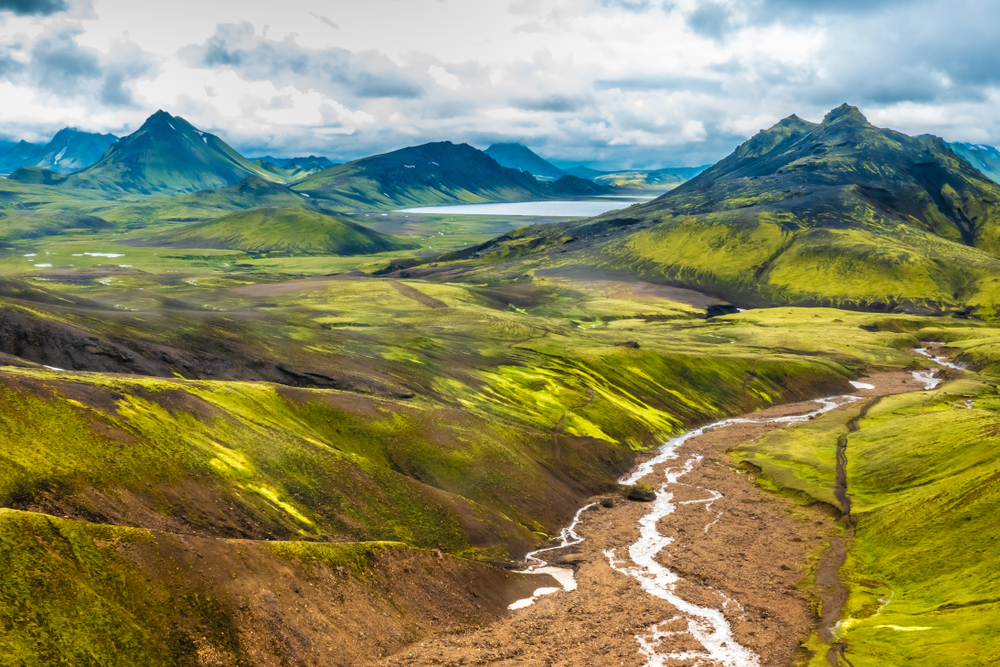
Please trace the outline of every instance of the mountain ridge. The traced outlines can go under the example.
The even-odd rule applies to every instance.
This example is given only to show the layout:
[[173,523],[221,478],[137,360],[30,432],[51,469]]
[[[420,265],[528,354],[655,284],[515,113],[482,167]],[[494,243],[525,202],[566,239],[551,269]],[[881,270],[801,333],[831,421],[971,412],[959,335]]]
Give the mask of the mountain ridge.
[[[952,152],[940,138],[914,137],[870,125],[857,108],[846,104],[829,112],[821,123],[809,123],[793,115],[756,134],[710,168],[657,199],[580,222],[525,228],[453,256],[457,258],[519,257],[537,264],[546,252],[548,261],[573,262],[625,270],[647,279],[698,289],[750,305],[796,304],[927,311],[973,308],[989,310],[1000,301],[1000,293],[987,276],[1000,270],[1000,187]],[[509,270],[525,272],[515,261]]]
[[291,185],[293,190],[346,208],[371,207],[382,208],[551,199],[560,197],[589,196],[610,193],[610,188],[571,176],[565,176],[554,182],[544,183],[524,172],[504,167],[483,152],[467,144],[455,144],[446,141],[429,143],[360,159],[321,171]]
[[182,118],[160,110],[149,117],[139,129],[111,146],[96,163],[69,175],[62,183],[60,187],[96,189],[115,192],[143,194],[174,193],[187,193],[232,185],[251,175],[257,175],[270,180],[276,180],[274,175],[249,162],[217,136],[199,130]]

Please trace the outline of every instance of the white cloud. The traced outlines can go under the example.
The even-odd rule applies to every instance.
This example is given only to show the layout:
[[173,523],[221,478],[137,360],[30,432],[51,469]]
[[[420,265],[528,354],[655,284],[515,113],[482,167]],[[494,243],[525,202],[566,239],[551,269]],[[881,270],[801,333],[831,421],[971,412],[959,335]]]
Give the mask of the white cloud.
[[442,67],[435,65],[428,67],[428,73],[435,82],[444,87],[452,90],[456,90],[461,86],[461,82],[459,78]]
[[[37,138],[70,123],[94,130],[120,132],[137,127],[157,107],[180,115],[239,146],[288,154],[303,151],[344,159],[432,140],[466,141],[482,147],[495,140],[523,140],[555,160],[599,163],[604,166],[699,164],[719,159],[749,135],[792,113],[815,120],[844,100],[859,105],[873,122],[912,133],[935,132],[954,140],[1000,143],[1000,65],[992,52],[992,31],[1000,12],[993,3],[950,3],[940,0],[817,3],[800,0],[521,0],[473,3],[462,0],[369,0],[363,4],[305,0],[283,5],[229,0],[177,0],[168,4],[114,0],[70,1],[70,12],[44,17],[4,17],[0,48],[0,134]],[[47,51],[31,48],[59,33],[64,36]]]

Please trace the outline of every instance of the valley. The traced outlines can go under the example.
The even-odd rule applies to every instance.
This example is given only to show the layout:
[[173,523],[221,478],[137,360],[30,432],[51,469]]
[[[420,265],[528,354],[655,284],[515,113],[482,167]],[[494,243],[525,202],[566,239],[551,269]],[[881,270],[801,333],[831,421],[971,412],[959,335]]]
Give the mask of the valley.
[[[997,221],[1000,187],[939,140],[876,128],[846,104],[815,124],[789,116],[709,168],[593,173],[559,169],[522,146],[483,150],[440,141],[337,164],[325,158],[245,158],[223,140],[161,110],[90,165],[67,173],[26,165],[0,181],[0,557],[0,665],[676,665],[767,666],[983,665],[1000,660],[992,519],[1000,499],[994,452],[1000,432]],[[557,570],[532,574],[532,553]]]

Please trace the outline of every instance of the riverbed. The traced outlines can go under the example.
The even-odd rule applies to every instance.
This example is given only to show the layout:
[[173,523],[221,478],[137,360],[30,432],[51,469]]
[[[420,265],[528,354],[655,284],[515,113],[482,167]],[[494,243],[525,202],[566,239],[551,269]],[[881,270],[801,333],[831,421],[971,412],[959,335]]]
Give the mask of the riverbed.
[[[581,512],[573,531],[583,542],[537,554],[548,566],[574,571],[574,588],[541,595],[492,626],[469,634],[433,637],[379,664],[387,665],[476,664],[532,666],[580,665],[745,667],[793,664],[803,642],[815,628],[810,593],[800,588],[809,559],[837,537],[836,512],[821,506],[803,507],[790,500],[766,493],[753,484],[747,471],[737,469],[725,451],[777,428],[791,427],[819,409],[850,418],[843,406],[874,396],[924,390],[909,373],[897,372],[865,378],[852,398],[785,405],[693,431],[666,444],[657,457],[640,466],[632,477],[658,488],[655,503],[628,502],[616,495],[592,499],[594,505]],[[554,580],[540,577],[546,588],[556,588]]]

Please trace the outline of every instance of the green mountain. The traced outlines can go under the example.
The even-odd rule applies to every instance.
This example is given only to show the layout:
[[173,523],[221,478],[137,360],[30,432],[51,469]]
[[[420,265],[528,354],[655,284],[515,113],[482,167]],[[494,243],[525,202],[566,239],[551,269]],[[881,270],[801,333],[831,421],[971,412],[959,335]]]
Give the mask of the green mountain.
[[268,205],[298,205],[307,199],[284,185],[267,180],[256,175],[252,175],[237,183],[221,188],[201,191],[186,195],[173,197],[169,200],[174,203],[190,203],[203,204],[233,209],[246,209]]
[[1000,299],[994,277],[1000,270],[1000,187],[957,157],[939,138],[910,136],[870,125],[855,107],[843,104],[817,125],[792,116],[757,134],[716,165],[656,200],[579,223],[527,228],[465,252],[462,256],[517,256],[559,246],[559,262],[577,261],[622,269],[660,281],[694,287],[749,304],[828,304],[854,307],[929,309],[979,307],[988,312]]
[[418,206],[534,200],[596,195],[611,192],[610,188],[568,175],[550,183],[541,183],[528,174],[502,166],[486,154],[466,144],[455,145],[449,141],[406,148],[389,153],[361,159],[324,170],[292,185],[293,189],[309,196],[323,199],[345,208],[397,208],[407,206]]
[[292,158],[276,158],[268,156],[257,158],[250,158],[251,163],[287,182],[301,179],[336,165],[331,161],[324,157],[313,156]]
[[548,162],[520,143],[498,143],[490,146],[484,152],[498,162],[502,166],[529,173],[539,180],[553,181],[565,176],[566,172]]
[[[61,187],[96,189],[119,192],[144,194],[165,193],[185,193],[231,185],[253,174],[275,181],[275,176],[248,161],[218,137],[198,130],[182,118],[159,111],[146,120],[141,129],[112,145],[99,161],[87,168],[70,175],[63,183]],[[21,177],[11,174],[15,180]]]
[[1000,183],[1000,149],[990,145],[962,143],[956,142],[947,144],[958,156],[964,159],[983,174],[994,181]]
[[330,215],[304,203],[295,202],[296,205],[264,206],[236,212],[217,219],[189,225],[139,241],[129,242],[135,245],[186,248],[231,249],[254,253],[278,252],[283,253],[309,253],[343,255],[361,255],[420,247],[419,244],[376,232],[342,217]]

